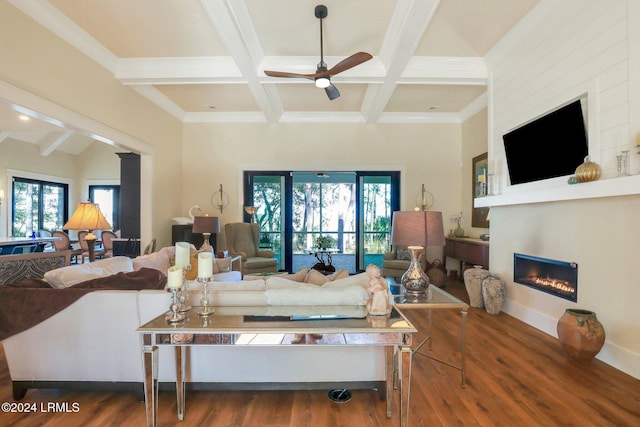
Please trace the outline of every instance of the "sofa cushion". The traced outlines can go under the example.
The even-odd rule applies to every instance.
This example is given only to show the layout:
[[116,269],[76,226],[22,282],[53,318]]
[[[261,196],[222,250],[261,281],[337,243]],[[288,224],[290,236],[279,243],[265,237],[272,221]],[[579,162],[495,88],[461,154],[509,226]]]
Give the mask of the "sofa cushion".
[[305,284],[302,284],[296,288],[282,289],[268,289],[266,292],[268,304],[277,306],[286,305],[329,305],[333,306],[348,305],[365,305],[369,299],[369,294],[367,290],[360,286],[349,286],[334,288],[328,288]]
[[175,247],[165,247],[153,253],[136,257],[132,260],[133,264],[134,270],[137,271],[144,267],[158,270],[167,276],[169,268],[172,266],[172,262],[175,258]]
[[295,288],[300,286],[304,282],[296,281],[291,279],[286,276],[274,276],[266,279],[266,289],[278,289]]
[[314,269],[310,269],[304,280],[305,283],[316,285],[320,286],[329,281],[328,277],[320,272]]
[[44,278],[53,288],[65,288],[88,280],[111,275],[121,272],[130,272],[134,271],[133,261],[130,258],[122,256],[118,256],[84,264],[73,265],[49,271],[44,274]]

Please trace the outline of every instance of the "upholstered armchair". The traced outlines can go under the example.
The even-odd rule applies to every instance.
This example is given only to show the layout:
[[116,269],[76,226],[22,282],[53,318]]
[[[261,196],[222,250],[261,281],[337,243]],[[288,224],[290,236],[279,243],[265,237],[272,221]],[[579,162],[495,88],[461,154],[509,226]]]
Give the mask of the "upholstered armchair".
[[227,248],[230,256],[235,256],[240,255],[242,258],[242,275],[255,273],[270,272],[277,272],[277,260],[273,251],[269,250],[261,250],[259,247],[259,240],[260,230],[258,224],[254,223],[230,223],[225,225],[225,233]]
[[[401,277],[407,270],[410,264],[411,255],[406,247],[392,247],[392,252],[385,252],[383,256],[382,271],[382,275],[385,277],[395,278],[399,281]],[[426,272],[428,264],[426,260],[425,251],[423,251],[419,261],[424,272]]]

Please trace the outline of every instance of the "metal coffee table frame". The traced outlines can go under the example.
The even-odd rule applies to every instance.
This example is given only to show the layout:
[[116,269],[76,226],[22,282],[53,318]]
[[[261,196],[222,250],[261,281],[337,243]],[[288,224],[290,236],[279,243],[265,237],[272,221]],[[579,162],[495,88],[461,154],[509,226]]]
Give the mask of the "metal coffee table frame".
[[[428,292],[429,298],[427,301],[415,302],[405,301],[403,295],[398,295],[394,296],[395,305],[402,310],[415,309],[422,309],[428,311],[428,319],[427,335],[425,339],[412,349],[413,354],[418,354],[454,368],[461,372],[461,387],[466,387],[465,356],[465,344],[466,322],[469,305],[461,300],[439,288],[431,284]],[[425,344],[428,344],[427,348],[431,351],[433,343],[432,312],[435,309],[459,309],[461,314],[461,335],[460,358],[460,364],[458,365],[437,358],[431,354],[420,351]]]

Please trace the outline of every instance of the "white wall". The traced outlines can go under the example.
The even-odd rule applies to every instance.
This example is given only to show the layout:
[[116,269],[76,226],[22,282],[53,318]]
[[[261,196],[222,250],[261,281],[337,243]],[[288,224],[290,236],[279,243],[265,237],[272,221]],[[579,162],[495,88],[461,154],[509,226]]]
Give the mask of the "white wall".
[[[636,193],[617,197],[605,197],[496,206],[492,208],[490,269],[506,281],[508,297],[504,310],[556,337],[556,322],[566,308],[578,307],[595,311],[607,333],[606,343],[598,358],[640,379],[640,317],[637,304],[640,299],[640,283],[634,271],[634,261],[640,239],[640,229],[637,225],[640,199]],[[639,16],[627,14],[629,8],[636,10],[635,1],[542,0],[539,5],[515,32],[516,38],[506,40],[488,56],[492,77],[490,93],[490,128],[489,155],[497,163],[505,199],[518,192],[517,186],[506,188],[507,176],[501,137],[507,130],[583,93],[588,93],[590,153],[603,169],[603,178],[616,178],[615,156],[620,148],[630,148],[635,142],[635,130],[640,119],[629,114],[639,95],[630,91],[639,77],[633,71],[639,39],[628,37],[631,29],[638,25]],[[513,257],[514,251],[578,263],[578,302],[574,303],[513,283]],[[544,163],[547,153],[537,153],[530,161]],[[639,170],[638,156],[632,154],[632,172]],[[554,188],[568,186],[565,178],[552,183]]]

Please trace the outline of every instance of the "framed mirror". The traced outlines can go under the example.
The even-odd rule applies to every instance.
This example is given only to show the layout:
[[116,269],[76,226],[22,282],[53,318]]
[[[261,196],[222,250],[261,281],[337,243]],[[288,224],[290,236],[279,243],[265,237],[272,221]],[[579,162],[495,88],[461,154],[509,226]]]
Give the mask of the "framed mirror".
[[488,172],[488,152],[472,158],[472,227],[489,228],[489,207],[482,207],[478,208],[474,207],[473,199],[487,196],[488,194],[489,177]]

